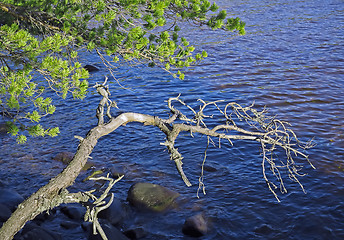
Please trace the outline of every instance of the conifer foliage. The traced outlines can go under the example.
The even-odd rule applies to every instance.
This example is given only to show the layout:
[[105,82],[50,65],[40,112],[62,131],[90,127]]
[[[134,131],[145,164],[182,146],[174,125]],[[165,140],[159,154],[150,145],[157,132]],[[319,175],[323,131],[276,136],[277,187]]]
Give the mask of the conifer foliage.
[[54,92],[65,99],[70,94],[75,98],[84,98],[89,85],[87,81],[89,74],[79,61],[80,54],[85,51],[97,53],[109,70],[118,64],[145,64],[151,67],[160,67],[171,73],[175,77],[184,79],[182,68],[195,64],[208,56],[206,52],[195,49],[182,34],[185,26],[194,26],[235,31],[241,34],[245,34],[244,23],[238,18],[230,18],[225,10],[220,10],[217,5],[206,0],[71,0],[2,0],[0,4],[0,99],[1,113],[9,119],[8,124],[9,133],[17,138],[18,143],[26,142],[28,136],[56,136],[59,132],[58,126],[41,126],[40,121],[44,116],[55,113],[56,108],[51,97]]

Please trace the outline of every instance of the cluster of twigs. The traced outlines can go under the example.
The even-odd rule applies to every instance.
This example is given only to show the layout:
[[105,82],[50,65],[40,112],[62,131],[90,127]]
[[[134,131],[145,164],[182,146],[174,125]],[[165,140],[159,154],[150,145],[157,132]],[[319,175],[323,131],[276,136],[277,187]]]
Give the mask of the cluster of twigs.
[[[107,240],[108,239],[98,220],[98,213],[108,208],[112,203],[114,198],[114,194],[113,193],[109,194],[113,186],[125,176],[123,175],[116,179],[111,178],[110,179],[109,174],[105,177],[90,178],[89,180],[100,181],[108,181],[108,185],[102,194],[97,198],[93,193],[97,190],[93,190],[83,193],[85,194],[91,199],[94,201],[91,203],[88,202],[85,204],[87,209],[84,217],[84,221],[93,223],[93,233],[95,236],[98,232],[103,239],[103,240]],[[108,202],[104,201],[110,194],[110,198]]]
[[[110,113],[111,107],[116,107],[115,102],[111,101],[109,97],[110,93],[106,84],[107,77],[103,84],[96,84],[97,92],[102,96],[97,111],[98,125],[90,130],[85,137],[76,136],[80,141],[77,151],[69,165],[58,175],[24,201],[4,224],[0,230],[0,239],[10,240],[23,226],[26,222],[31,220],[40,213],[46,211],[63,203],[77,202],[86,204],[87,211],[84,220],[93,222],[93,234],[99,232],[103,239],[107,239],[99,223],[97,214],[112,204],[113,194],[111,194],[110,201],[106,202],[105,200],[114,184],[122,178],[115,180],[105,176],[92,180],[105,180],[109,182],[108,186],[98,199],[94,194],[94,190],[83,193],[70,193],[65,189],[74,183],[97,143],[98,139],[131,122],[137,122],[158,127],[166,136],[166,141],[162,144],[166,146],[179,173],[187,186],[191,185],[182,168],[183,157],[175,146],[175,142],[180,133],[187,132],[192,136],[197,133],[207,136],[208,141],[205,149],[201,175],[199,179],[199,189],[205,194],[203,179],[203,168],[207,155],[207,149],[211,143],[216,146],[212,138],[217,138],[219,148],[222,140],[227,140],[232,146],[234,140],[245,140],[259,143],[261,147],[263,176],[270,190],[279,202],[278,196],[275,191],[279,186],[282,193],[287,192],[282,171],[285,171],[290,179],[298,183],[304,192],[304,188],[298,178],[303,175],[299,173],[302,164],[298,164],[297,157],[305,160],[314,168],[304,150],[314,146],[311,141],[305,144],[300,141],[288,123],[272,117],[268,117],[265,108],[261,111],[256,110],[253,105],[246,107],[234,102],[216,101],[207,102],[200,100],[199,109],[192,107],[181,99],[180,95],[168,100],[168,107],[172,114],[167,120],[159,117],[145,114],[130,112],[124,112],[114,118]],[[266,171],[268,167],[276,180],[271,181]],[[212,114],[207,116],[206,111]],[[105,107],[108,109],[104,115]],[[183,108],[183,112],[177,108]]]
[[[204,156],[201,175],[199,179],[199,191],[202,187],[204,193],[205,193],[203,181],[203,167],[206,157],[206,152],[211,141],[215,145],[211,138],[212,137],[218,138],[218,147],[221,147],[221,139],[225,139],[233,146],[233,140],[241,139],[246,140],[255,141],[260,143],[262,154],[262,165],[263,177],[271,191],[279,202],[279,199],[275,191],[278,187],[269,179],[265,169],[269,168],[279,183],[282,194],[287,192],[281,172],[285,169],[290,179],[298,183],[305,193],[305,189],[297,177],[304,175],[299,173],[302,167],[296,163],[296,157],[303,158],[314,168],[308,157],[303,151],[314,146],[312,141],[304,143],[299,140],[294,131],[290,128],[290,124],[272,117],[267,116],[266,109],[259,111],[254,108],[254,104],[247,107],[243,107],[239,104],[234,102],[226,103],[222,100],[218,101],[206,102],[200,99],[199,109],[197,110],[186,103],[178,97],[168,99],[168,106],[174,116],[174,119],[179,119],[183,123],[175,123],[172,125],[173,131],[172,137],[168,135],[169,145],[165,143],[168,147],[174,161],[176,157],[180,162],[182,157],[174,147],[174,142],[180,131],[188,131],[191,135],[196,132],[208,136],[208,141]],[[185,107],[192,117],[188,117],[174,106],[175,102]],[[211,128],[207,126],[208,119],[214,119],[210,122],[213,126],[215,121],[215,127]],[[280,158],[277,153],[279,149],[284,151],[284,157]],[[206,115],[204,111],[211,109],[212,115]],[[242,122],[246,123],[246,128],[239,127]],[[225,106],[222,109],[220,103]],[[214,114],[220,114],[215,117]]]

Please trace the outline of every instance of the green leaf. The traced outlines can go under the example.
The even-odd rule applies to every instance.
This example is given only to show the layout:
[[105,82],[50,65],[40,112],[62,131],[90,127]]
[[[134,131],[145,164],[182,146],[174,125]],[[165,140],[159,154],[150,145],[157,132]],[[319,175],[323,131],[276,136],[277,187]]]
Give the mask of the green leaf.
[[27,142],[27,137],[24,135],[20,135],[16,138],[16,142],[19,144],[23,144]]

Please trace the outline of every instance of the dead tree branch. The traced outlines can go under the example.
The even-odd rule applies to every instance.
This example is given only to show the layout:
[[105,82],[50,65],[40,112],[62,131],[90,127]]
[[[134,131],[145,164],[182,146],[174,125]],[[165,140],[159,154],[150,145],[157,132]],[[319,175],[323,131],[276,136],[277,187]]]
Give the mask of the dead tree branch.
[[[97,91],[102,97],[97,110],[98,125],[89,131],[85,137],[77,137],[80,141],[77,151],[69,165],[58,175],[24,201],[4,224],[0,230],[0,239],[9,240],[23,227],[26,222],[32,220],[39,214],[63,203],[78,202],[87,202],[90,198],[94,199],[92,192],[71,194],[65,188],[72,185],[84,166],[97,143],[98,139],[131,122],[135,122],[158,127],[166,136],[166,141],[162,144],[166,146],[174,163],[181,177],[187,186],[192,186],[183,170],[182,164],[183,157],[175,146],[175,141],[181,132],[198,133],[208,136],[208,146],[210,137],[219,138],[219,146],[222,139],[227,140],[232,146],[234,140],[246,140],[260,143],[263,158],[262,162],[263,176],[270,190],[278,200],[277,194],[275,192],[276,185],[269,180],[266,171],[267,165],[279,182],[282,192],[286,192],[286,190],[280,169],[286,169],[290,178],[295,181],[304,189],[298,178],[300,176],[299,167],[295,160],[296,155],[306,160],[314,167],[309,161],[308,157],[302,150],[311,146],[310,144],[303,145],[298,139],[287,123],[273,118],[266,117],[265,110],[259,112],[251,106],[243,107],[236,103],[226,103],[222,101],[207,102],[200,100],[199,111],[188,105],[179,96],[168,100],[168,106],[172,114],[171,118],[165,119],[145,114],[129,112],[123,113],[116,117],[111,117],[110,108],[115,104],[109,98],[110,93],[106,84],[107,77],[103,84],[96,84]],[[97,213],[109,204],[103,203],[106,193],[95,202],[95,207],[88,209],[88,214],[84,219],[94,221],[94,232],[98,231],[103,236],[102,230],[97,219]],[[285,152],[285,159],[278,159],[278,165],[273,153],[280,148]],[[189,117],[174,105],[179,104],[181,108],[185,108],[191,117]],[[107,105],[107,115],[109,119],[105,124],[104,115],[104,109]],[[241,122],[246,122],[246,128],[240,127]],[[205,111],[211,111],[213,115],[207,115]],[[222,109],[219,104],[226,104]],[[201,182],[200,186],[204,186],[202,177]],[[110,181],[111,186],[115,183]],[[206,152],[203,164],[206,157]]]

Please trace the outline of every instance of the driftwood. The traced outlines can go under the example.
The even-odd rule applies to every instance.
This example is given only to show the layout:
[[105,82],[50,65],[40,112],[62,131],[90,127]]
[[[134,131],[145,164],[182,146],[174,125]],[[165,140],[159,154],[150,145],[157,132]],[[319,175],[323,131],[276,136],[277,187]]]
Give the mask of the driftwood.
[[[208,136],[208,146],[213,138],[217,138],[220,146],[222,140],[227,140],[231,145],[233,140],[243,139],[260,143],[263,158],[262,162],[263,176],[270,190],[278,200],[275,190],[278,186],[269,180],[265,170],[268,166],[279,183],[282,192],[286,192],[280,169],[286,169],[290,178],[297,182],[304,189],[298,179],[300,175],[298,166],[294,160],[297,155],[308,162],[313,167],[303,150],[311,146],[311,144],[302,144],[298,139],[287,123],[273,118],[267,118],[265,109],[260,112],[254,109],[253,106],[243,107],[236,103],[227,103],[223,101],[207,102],[200,100],[199,110],[196,110],[181,100],[180,96],[168,99],[168,106],[172,114],[167,120],[158,117],[145,114],[129,112],[123,113],[116,117],[111,117],[110,108],[117,105],[108,98],[110,94],[105,80],[103,84],[96,84],[97,91],[102,97],[97,110],[98,125],[89,131],[85,137],[76,136],[80,141],[77,151],[73,159],[63,171],[18,206],[16,210],[0,230],[0,239],[5,240],[12,239],[17,232],[24,227],[25,223],[33,219],[39,214],[58,206],[63,203],[84,203],[94,199],[92,208],[88,208],[85,220],[94,222],[94,233],[99,232],[103,239],[107,239],[97,220],[97,213],[109,205],[109,203],[102,202],[115,182],[108,178],[109,186],[104,194],[97,200],[91,191],[87,192],[69,193],[67,187],[72,185],[84,166],[97,143],[98,139],[131,122],[137,122],[158,127],[166,136],[166,141],[161,144],[166,146],[174,163],[181,177],[187,186],[192,186],[184,172],[182,166],[183,157],[175,146],[175,141],[181,132],[198,133]],[[284,159],[278,159],[278,165],[273,153],[277,148],[282,149],[285,154]],[[181,112],[175,105],[187,110],[189,117]],[[203,170],[199,183],[199,189],[203,187]],[[216,116],[206,116],[205,111],[211,110]],[[212,127],[207,127],[209,120],[217,123]],[[239,127],[238,123],[244,123],[247,128]],[[106,115],[103,114],[106,106],[107,108]],[[107,116],[108,121],[104,122]],[[221,103],[224,107],[220,108]],[[206,150],[204,156],[206,157]]]

